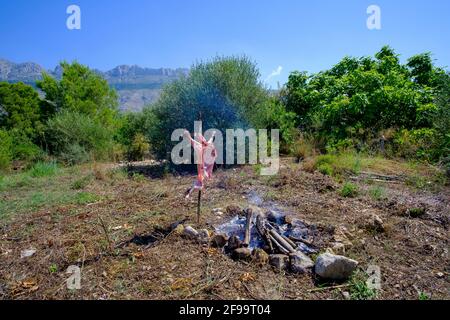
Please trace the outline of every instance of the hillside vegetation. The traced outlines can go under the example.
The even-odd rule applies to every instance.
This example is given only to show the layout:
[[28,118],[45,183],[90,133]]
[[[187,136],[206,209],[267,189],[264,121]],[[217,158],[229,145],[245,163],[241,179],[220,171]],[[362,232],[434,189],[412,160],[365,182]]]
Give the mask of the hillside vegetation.
[[158,101],[138,113],[126,114],[118,112],[118,95],[101,75],[77,63],[61,63],[62,74],[59,80],[45,73],[37,85],[46,95],[42,99],[31,86],[20,84],[1,83],[0,88],[0,166],[4,171],[14,167],[31,166],[34,162],[54,160],[67,164],[109,160],[137,160],[150,156],[159,159],[165,158],[173,145],[169,141],[171,132],[177,128],[193,129],[193,121],[202,119],[204,131],[209,128],[273,128],[281,130],[283,152],[302,159],[319,154],[347,151],[435,163],[448,168],[450,141],[449,99],[450,77],[448,71],[435,66],[430,53],[420,54],[407,59],[407,64],[401,64],[399,56],[387,45],[372,57],[345,57],[329,70],[313,74],[305,72],[292,72],[287,83],[280,92],[274,95],[262,85],[256,65],[246,57],[220,57],[193,65],[188,75],[166,85]]

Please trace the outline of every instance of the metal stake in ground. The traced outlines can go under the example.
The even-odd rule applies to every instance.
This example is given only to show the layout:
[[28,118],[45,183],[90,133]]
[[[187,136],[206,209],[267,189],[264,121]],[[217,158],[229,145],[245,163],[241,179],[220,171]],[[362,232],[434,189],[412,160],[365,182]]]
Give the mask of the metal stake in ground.
[[200,223],[201,211],[201,199],[202,191],[200,188],[198,194],[197,212],[197,223]]

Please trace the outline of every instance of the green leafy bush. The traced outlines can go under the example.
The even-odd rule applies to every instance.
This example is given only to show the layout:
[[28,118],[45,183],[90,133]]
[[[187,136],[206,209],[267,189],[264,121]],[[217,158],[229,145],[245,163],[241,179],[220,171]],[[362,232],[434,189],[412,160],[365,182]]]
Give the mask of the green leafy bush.
[[411,57],[406,64],[401,64],[399,57],[392,48],[385,46],[373,57],[364,57],[360,58],[346,57],[330,69],[314,74],[296,71],[290,74],[286,89],[282,91],[280,99],[286,111],[295,113],[295,126],[327,140],[327,152],[340,152],[352,149],[361,151],[375,145],[380,149],[380,143],[372,143],[384,136],[379,133],[394,127],[397,132],[392,152],[397,156],[432,161],[437,161],[448,153],[450,146],[450,109],[448,104],[450,93],[450,75],[434,65],[429,52]]
[[153,111],[149,107],[145,107],[141,113],[128,113],[122,116],[120,120],[120,125],[116,135],[116,139],[122,148],[121,152],[125,155],[126,159],[131,161],[136,160],[142,160],[146,154],[150,153],[149,135],[155,123],[155,119]]
[[75,112],[67,111],[62,111],[53,118],[49,120],[46,134],[51,153],[57,156],[60,160],[68,164],[73,164],[85,162],[89,160],[107,160],[113,158],[114,142],[113,138],[114,132],[113,128],[106,126],[87,115]]
[[317,169],[319,172],[325,175],[332,176],[333,174],[333,169],[330,164],[324,163],[320,165],[319,165]]
[[418,295],[418,300],[422,301],[431,300],[430,296],[427,294],[423,292],[420,292]]
[[256,128],[276,129],[280,130],[281,151],[289,152],[300,159],[307,154],[298,154],[298,152],[303,153],[301,152],[309,153],[304,147],[307,147],[308,139],[311,137],[301,133],[295,128],[296,119],[297,115],[292,112],[288,112],[278,97],[270,97],[261,103],[257,110],[256,109],[251,119],[252,125]]
[[408,130],[404,129],[399,132],[396,136],[394,143],[394,149],[397,156],[401,156],[407,158],[415,158],[423,160],[431,161],[435,156],[434,151],[436,147],[436,143],[437,135],[435,130],[430,128],[423,128],[415,130]]
[[30,138],[22,132],[17,129],[11,129],[9,133],[13,142],[11,147],[12,155],[13,159],[24,162],[27,164],[31,164],[37,161],[45,160],[45,152],[38,146],[33,142],[31,138]]
[[155,121],[148,135],[154,153],[161,158],[165,158],[176,143],[170,142],[171,133],[176,129],[185,128],[192,132],[194,128],[194,122],[201,119],[203,123],[203,130],[214,128],[223,132],[227,129],[234,128],[244,128],[259,122],[261,105],[267,101],[268,94],[259,80],[259,72],[255,64],[245,57],[218,57],[210,61],[198,63],[192,67],[188,76],[177,80],[165,86],[158,101],[146,115]]
[[71,63],[63,62],[60,64],[62,71],[62,78],[58,80],[44,73],[42,80],[37,82],[37,86],[45,93],[45,99],[55,106],[54,112],[59,112],[66,111],[85,115],[100,122],[105,126],[111,126],[115,125],[117,120],[118,104],[117,94],[102,77],[92,70],[76,62]]
[[359,190],[358,186],[350,182],[346,182],[343,186],[340,191],[340,195],[344,197],[351,198],[358,196]]
[[357,270],[352,276],[349,282],[350,286],[350,296],[352,300],[370,300],[376,298],[377,294],[376,290],[371,288],[367,284],[367,273]]
[[317,140],[313,135],[304,133],[297,132],[293,141],[290,145],[290,154],[298,160],[302,160],[315,155],[318,148],[319,148]]
[[336,162],[336,156],[331,154],[327,154],[325,155],[321,155],[316,158],[316,167],[318,167],[324,165],[324,164],[331,165]]
[[86,147],[82,146],[78,142],[74,142],[66,146],[61,150],[57,151],[57,156],[59,160],[68,165],[72,165],[84,163],[94,159],[93,155],[87,151]]
[[21,83],[12,84],[4,82],[0,82],[0,128],[7,130],[15,129],[25,136],[31,138],[35,138],[38,134],[42,132],[43,127],[41,123],[41,104],[38,93],[31,86]]
[[0,129],[0,171],[3,171],[8,170],[11,164],[12,158],[12,140],[7,131],[3,130]]
[[146,137],[141,133],[137,133],[133,139],[129,152],[130,156],[130,158],[137,160],[143,160],[144,156],[148,153],[150,148],[150,144],[148,142]]

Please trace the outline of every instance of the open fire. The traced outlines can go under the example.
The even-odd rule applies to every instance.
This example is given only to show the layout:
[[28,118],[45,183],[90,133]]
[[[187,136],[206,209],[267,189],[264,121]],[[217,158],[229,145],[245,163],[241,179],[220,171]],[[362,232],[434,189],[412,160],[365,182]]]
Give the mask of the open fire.
[[[269,202],[264,202],[257,193],[253,191],[248,196],[250,207],[238,214],[228,221],[220,225],[215,228],[216,234],[224,234],[227,238],[236,237],[241,241],[245,242],[246,227],[250,224],[250,235],[248,247],[251,251],[258,248],[263,249],[268,245],[266,235],[260,233],[267,233],[263,230],[258,230],[258,218],[260,222],[260,227],[270,233],[269,239],[272,239],[278,235],[294,249],[307,254],[316,253],[318,249],[313,245],[314,237],[317,233],[314,226],[310,226],[298,219],[292,218],[281,210],[275,203]],[[253,211],[251,215],[247,214],[249,210]],[[249,216],[251,220],[248,221]],[[280,241],[274,240],[278,243]]]
[[248,260],[252,259],[258,262],[264,262],[268,261],[277,268],[302,273],[313,267],[314,263],[306,254],[318,253],[317,247],[313,244],[317,231],[314,226],[310,226],[305,223],[286,214],[273,202],[264,202],[256,192],[248,193],[249,208],[237,211],[235,216],[226,222],[215,227],[215,235],[212,239],[212,246],[223,247],[225,252],[238,260]]

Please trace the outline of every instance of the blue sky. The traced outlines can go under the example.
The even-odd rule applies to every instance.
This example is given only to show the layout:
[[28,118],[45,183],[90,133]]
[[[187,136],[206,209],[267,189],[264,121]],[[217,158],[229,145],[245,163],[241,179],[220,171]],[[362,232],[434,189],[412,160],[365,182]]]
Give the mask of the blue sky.
[[[284,83],[292,70],[319,71],[330,67],[345,55],[359,56],[372,55],[385,44],[389,44],[401,54],[403,59],[417,53],[431,51],[439,66],[450,66],[450,1],[446,0],[318,0],[312,1],[298,0],[71,0],[0,0],[0,57],[17,62],[33,61],[51,69],[61,60],[76,60],[91,67],[106,70],[120,64],[136,64],[148,67],[189,67],[192,63],[219,55],[246,54],[259,65],[262,80],[273,86],[278,82]],[[81,30],[68,30],[66,26],[66,7],[76,3],[81,9]],[[367,7],[373,3],[381,8],[381,30],[370,30],[366,27]]]

